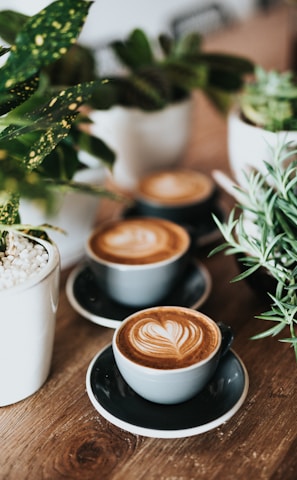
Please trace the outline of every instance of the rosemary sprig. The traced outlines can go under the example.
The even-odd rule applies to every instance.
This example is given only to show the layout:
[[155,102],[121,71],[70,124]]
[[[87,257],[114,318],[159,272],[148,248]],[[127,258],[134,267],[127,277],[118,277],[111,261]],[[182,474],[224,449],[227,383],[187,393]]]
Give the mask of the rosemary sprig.
[[226,255],[237,255],[240,261],[246,268],[244,272],[236,276],[232,281],[240,281],[263,267],[276,281],[275,292],[267,292],[271,300],[270,310],[254,318],[275,322],[272,327],[252,337],[256,339],[277,335],[285,329],[289,331],[290,336],[279,340],[290,343],[294,350],[297,362],[297,193],[297,149],[290,143],[283,141],[271,149],[271,162],[265,162],[265,168],[263,172],[257,171],[250,172],[247,176],[247,187],[243,189],[237,187],[240,191],[243,199],[242,203],[234,208],[224,224],[214,215],[214,220],[226,241],[210,252],[210,256],[224,250]]

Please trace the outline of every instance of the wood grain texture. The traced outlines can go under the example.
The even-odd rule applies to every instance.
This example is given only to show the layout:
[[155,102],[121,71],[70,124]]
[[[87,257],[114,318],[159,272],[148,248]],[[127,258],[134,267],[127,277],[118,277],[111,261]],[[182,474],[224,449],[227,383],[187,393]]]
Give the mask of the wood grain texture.
[[[249,338],[267,326],[254,318],[266,306],[245,283],[229,284],[238,270],[234,259],[221,254],[208,258],[210,247],[195,252],[197,256],[209,269],[213,283],[211,294],[201,310],[215,319],[230,324],[235,332],[234,349],[244,361],[250,376],[250,389],[244,405],[228,422],[207,433],[188,438],[168,440],[147,438],[128,433],[112,425],[99,415],[89,401],[85,388],[85,376],[89,363],[97,352],[111,341],[112,331],[85,320],[70,307],[65,292],[65,282],[71,270],[65,271],[62,276],[61,292],[51,373],[45,385],[33,396],[17,404],[0,409],[0,480],[189,480],[193,479],[212,480],[295,480],[297,471],[296,408],[296,366],[293,353],[288,345],[279,343],[276,339],[253,341]],[[247,54],[269,68],[286,68],[288,47],[287,14],[286,8],[278,8],[250,19],[245,23],[236,25],[207,39],[206,48]],[[184,163],[208,173],[215,167],[228,171],[225,119],[218,115],[201,94],[196,94],[197,106],[193,120],[193,129]],[[107,200],[100,211],[99,219],[117,214],[117,208]],[[224,203],[231,208],[232,202],[223,196]]]

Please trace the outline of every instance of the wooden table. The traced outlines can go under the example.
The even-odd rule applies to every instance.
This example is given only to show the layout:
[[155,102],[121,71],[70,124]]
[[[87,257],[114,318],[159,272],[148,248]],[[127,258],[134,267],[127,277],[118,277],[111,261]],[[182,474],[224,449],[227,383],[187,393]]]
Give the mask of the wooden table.
[[[111,424],[99,415],[91,404],[85,390],[85,378],[87,367],[96,353],[111,341],[112,329],[95,325],[77,314],[69,304],[65,292],[65,286],[70,270],[63,272],[52,368],[50,376],[43,388],[29,399],[0,410],[0,480],[114,479],[136,480],[145,479],[152,480],[229,479],[244,480],[249,479],[292,480],[297,478],[296,399],[296,365],[292,349],[274,339],[251,341],[250,337],[263,329],[263,321],[253,319],[265,306],[245,283],[229,284],[230,280],[238,272],[234,260],[223,255],[207,258],[210,246],[197,251],[197,256],[207,267],[214,283],[211,293],[201,310],[215,319],[231,325],[235,334],[234,348],[249,371],[250,385],[247,399],[239,411],[226,423],[206,433],[182,439],[159,439],[143,437],[126,432]],[[266,67],[285,69],[288,59],[287,12],[285,8],[278,8],[250,19],[242,24],[232,25],[228,30],[211,36],[206,41],[206,48],[247,54]],[[184,163],[209,173],[214,167],[228,170],[226,143],[226,122],[212,108],[201,95],[197,95],[197,110],[193,124],[192,136]]]

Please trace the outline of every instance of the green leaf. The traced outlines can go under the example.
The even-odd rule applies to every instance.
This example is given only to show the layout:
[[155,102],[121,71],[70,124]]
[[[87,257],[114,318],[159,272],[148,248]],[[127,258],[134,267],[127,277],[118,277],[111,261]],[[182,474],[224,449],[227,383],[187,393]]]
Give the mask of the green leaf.
[[[55,148],[57,144],[69,134],[71,126],[75,120],[80,106],[96,87],[96,82],[90,82],[90,83],[78,85],[61,91],[58,95],[52,98],[44,105],[40,106],[24,115],[20,120],[22,124],[12,124],[0,133],[0,146],[3,158],[16,158],[27,167],[31,171],[39,166],[45,157]],[[25,156],[21,145],[28,147]]]
[[235,277],[231,280],[231,283],[237,282],[242,280],[253,274],[255,272],[260,268],[259,265],[253,265],[255,266],[251,267]]
[[297,343],[297,339],[296,337],[294,338],[284,338],[279,340],[280,342],[284,342],[294,344],[296,345]]
[[167,103],[166,99],[160,91],[158,85],[157,87],[149,80],[143,76],[138,75],[134,75],[129,77],[124,77],[120,79],[114,79],[113,85],[116,85],[119,104],[126,106],[138,106],[140,109],[149,111],[161,109],[165,107]]
[[39,167],[38,170],[45,178],[49,178],[58,180],[61,179],[68,180],[72,179],[74,175],[79,168],[80,164],[78,157],[78,152],[74,149],[72,145],[68,143],[68,138],[64,141],[60,142],[57,147],[50,152],[50,154],[45,157],[42,163]]
[[169,56],[171,53],[174,47],[174,41],[172,37],[166,34],[161,34],[159,37],[159,43],[164,56]]
[[[199,58],[200,62],[204,63],[213,69],[217,70],[241,73],[242,74],[246,74],[253,73],[254,69],[254,62],[246,58],[241,57],[236,55],[232,55],[221,53],[200,53]],[[195,56],[193,56],[191,60],[195,60]]]
[[10,194],[7,199],[0,204],[0,224],[3,223],[7,225],[15,224],[19,217],[18,206],[19,208],[19,196],[16,192],[15,194]]
[[153,61],[153,53],[150,44],[146,35],[141,29],[134,29],[129,36],[126,41],[112,41],[111,46],[117,56],[123,64],[133,69],[136,69],[145,66],[150,65]]
[[195,32],[191,32],[183,36],[176,42],[172,51],[172,55],[179,58],[187,57],[192,55],[196,56],[201,49],[202,43],[202,36]]
[[168,84],[170,81],[173,85],[190,92],[194,89],[204,89],[208,81],[208,73],[205,67],[202,65],[199,67],[195,65],[190,65],[185,62],[181,60],[171,60],[163,64],[164,71],[164,75],[168,75]]
[[1,68],[0,85],[0,92],[7,90],[33,76],[43,67],[58,59],[66,52],[76,39],[81,29],[91,3],[83,0],[57,0],[40,12],[29,19],[25,24],[24,28],[20,31],[12,48],[6,64]]
[[254,340],[266,338],[270,336],[275,336],[281,332],[286,326],[286,324],[284,323],[279,323],[279,324],[263,332],[253,336],[251,339]]
[[24,25],[29,18],[27,15],[11,10],[2,10],[0,13],[0,37],[4,40],[9,44],[13,44],[19,31],[24,27]]
[[0,96],[0,117],[18,106],[24,102],[37,90],[39,82],[39,78],[36,74],[23,82],[16,85],[12,88],[8,89],[4,94]]
[[77,132],[80,133],[76,137],[77,145],[79,149],[88,153],[95,156],[98,160],[103,163],[111,170],[113,166],[116,159],[116,155],[100,138],[87,134],[83,132]]

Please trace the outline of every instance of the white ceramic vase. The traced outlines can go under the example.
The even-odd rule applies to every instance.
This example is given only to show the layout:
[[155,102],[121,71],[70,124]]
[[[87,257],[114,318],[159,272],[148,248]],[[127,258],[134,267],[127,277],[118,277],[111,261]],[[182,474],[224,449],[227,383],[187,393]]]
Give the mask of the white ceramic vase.
[[[61,268],[64,269],[69,267],[80,261],[84,254],[84,248],[85,242],[96,220],[100,204],[100,199],[95,195],[86,194],[81,192],[68,192],[63,194],[57,194],[57,205],[55,214],[48,216],[43,211],[37,204],[31,201],[22,201],[20,208],[21,219],[22,223],[29,223],[35,225],[46,223],[62,229],[67,233],[65,234],[49,229],[48,233],[50,237],[57,245],[59,249],[61,260]],[[93,184],[98,186],[103,185],[106,177],[106,169],[102,166],[95,168],[85,168],[75,174],[74,180],[79,182]]]
[[55,245],[44,241],[38,241],[47,249],[49,256],[48,264],[43,268],[41,273],[27,280],[21,284],[5,290],[0,291],[1,314],[0,319],[0,407],[6,406],[24,399],[36,392],[45,382],[49,374],[51,364],[55,329],[56,312],[58,304],[60,268],[59,252]]
[[192,118],[193,101],[191,98],[180,102],[171,104],[162,110],[150,112],[143,111],[137,108],[127,108],[120,106],[115,106],[108,110],[93,111],[90,116],[94,123],[91,127],[91,132],[106,142],[116,155],[116,160],[113,170],[113,181],[121,188],[125,190],[133,190],[142,176],[151,171],[163,168],[169,168],[181,161],[187,144]]
[[288,141],[297,147],[297,131],[283,131],[274,133],[252,125],[247,123],[240,117],[238,109],[233,109],[228,116],[228,151],[230,167],[233,174],[234,179],[240,186],[245,187],[246,183],[245,173],[249,172],[251,168],[256,168],[262,172],[266,172],[264,165],[264,161],[270,161],[271,157],[271,147],[275,147],[279,142]]

